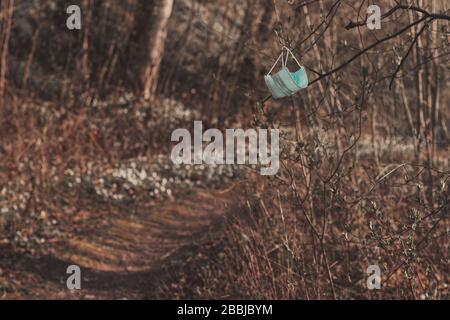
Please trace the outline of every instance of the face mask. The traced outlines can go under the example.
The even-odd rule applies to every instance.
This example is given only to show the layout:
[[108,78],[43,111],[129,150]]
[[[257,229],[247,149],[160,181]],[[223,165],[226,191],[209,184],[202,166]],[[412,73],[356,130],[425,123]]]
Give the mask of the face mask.
[[[288,48],[284,47],[281,54],[269,72],[264,78],[267,86],[272,94],[273,98],[277,99],[285,97],[290,96],[302,89],[306,88],[308,85],[308,80],[305,68],[300,65],[300,64],[293,54]],[[290,72],[286,65],[289,54],[292,56],[299,66],[301,68],[294,72]],[[282,69],[273,75],[271,73],[281,58],[282,62]],[[286,59],[284,59],[284,50],[286,50]]]

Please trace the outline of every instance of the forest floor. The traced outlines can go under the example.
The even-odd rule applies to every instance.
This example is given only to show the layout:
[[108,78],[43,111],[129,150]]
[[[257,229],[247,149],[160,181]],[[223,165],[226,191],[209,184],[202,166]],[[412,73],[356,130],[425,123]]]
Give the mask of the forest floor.
[[[178,285],[171,282],[170,276],[173,269],[189,260],[189,257],[195,255],[202,238],[214,224],[220,221],[236,200],[235,184],[221,191],[207,191],[200,189],[178,200],[163,201],[147,209],[141,209],[131,215],[113,216],[100,222],[92,221],[92,225],[71,235],[62,236],[45,250],[32,253],[17,250],[10,246],[0,245],[1,256],[0,265],[0,299],[148,299],[157,298],[162,286],[169,288]],[[69,290],[66,286],[66,269],[71,263],[81,267],[82,290]]]
[[[333,298],[329,289],[328,272],[305,245],[311,235],[306,223],[297,224],[297,203],[290,198],[290,190],[273,188],[269,179],[259,177],[253,168],[234,166],[176,166],[168,159],[166,150],[146,153],[149,136],[168,137],[174,128],[183,127],[197,117],[173,101],[163,101],[159,113],[144,126],[139,118],[142,108],[131,112],[126,104],[111,107],[107,104],[92,118],[73,115],[61,116],[55,106],[40,107],[33,103],[23,104],[14,111],[23,122],[15,124],[21,131],[33,133],[27,141],[25,135],[7,127],[0,173],[0,299],[132,299],[185,298]],[[351,182],[341,191],[350,194],[360,194],[356,190],[370,190],[392,166],[413,161],[414,147],[407,139],[376,139],[363,133],[356,149],[359,163]],[[333,264],[342,297],[357,297],[372,298],[358,281],[363,278],[364,263],[369,261],[371,251],[347,238],[347,226],[338,222],[329,239],[329,252],[337,264]],[[386,232],[411,221],[406,208],[415,208],[416,187],[401,174],[392,178],[392,188],[385,182],[373,199],[386,206]],[[435,231],[436,239],[423,261],[435,263],[436,274],[430,281],[431,297],[447,296],[446,265],[441,249],[447,243],[440,238],[448,228],[444,225]],[[67,290],[67,267],[74,264],[81,268],[81,290]],[[436,165],[448,172],[450,150],[448,146],[436,151]],[[369,234],[366,220],[355,216],[353,227],[361,238]],[[393,269],[398,258],[398,247],[392,246],[383,258]],[[332,146],[335,137],[319,131],[322,145]],[[288,236],[299,257],[289,247],[280,245],[280,234]],[[42,116],[37,123],[51,123],[36,131],[34,120],[30,120],[29,113]],[[350,257],[345,265],[337,263],[342,251]],[[284,196],[284,215],[279,215],[280,201],[280,193]],[[419,271],[426,279],[428,267],[424,262]],[[286,231],[285,217],[293,222],[291,231]],[[293,273],[291,257],[299,259],[296,268]],[[272,219],[261,199],[266,196]],[[393,289],[388,297],[405,296]],[[303,286],[285,286],[295,281],[303,281]],[[423,237],[424,228],[416,228],[419,237]],[[410,176],[419,175],[413,168],[408,171]],[[158,122],[163,131],[152,131],[156,126]],[[341,214],[339,210],[332,214],[335,220]],[[434,230],[431,219],[425,227]],[[274,275],[272,265],[276,265],[277,279]],[[333,206],[341,209],[342,202]],[[265,283],[274,286],[268,290]]]

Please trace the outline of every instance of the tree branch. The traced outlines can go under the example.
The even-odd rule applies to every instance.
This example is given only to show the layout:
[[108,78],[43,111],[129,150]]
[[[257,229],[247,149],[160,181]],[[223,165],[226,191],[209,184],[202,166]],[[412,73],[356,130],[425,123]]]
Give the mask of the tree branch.
[[[427,16],[423,16],[423,17],[409,24],[400,30],[375,42],[369,46],[363,49],[348,60],[337,67],[325,73],[320,74],[318,77],[309,83],[309,86],[335,73],[344,68],[365,53],[378,45],[382,43],[398,36],[417,24],[419,24],[430,17]],[[263,105],[273,97],[270,95],[265,98],[261,102]]]
[[[433,18],[431,19],[449,20],[450,22],[450,15],[443,14],[441,13],[431,13],[422,8],[410,5],[406,5],[398,4],[392,8],[387,12],[381,16],[382,20],[390,16],[400,9],[402,10],[406,10],[418,12],[422,14],[426,17]],[[356,27],[365,26],[367,22],[367,17],[366,20],[360,22],[356,22],[350,21],[350,22],[345,28],[348,30],[352,29]]]
[[411,52],[414,45],[417,41],[420,36],[429,24],[430,23],[435,19],[432,18],[428,20],[416,34],[408,49],[406,53],[401,60],[398,66],[391,77],[391,79],[389,85],[389,89],[391,89],[393,83],[396,76],[400,70],[410,53]]

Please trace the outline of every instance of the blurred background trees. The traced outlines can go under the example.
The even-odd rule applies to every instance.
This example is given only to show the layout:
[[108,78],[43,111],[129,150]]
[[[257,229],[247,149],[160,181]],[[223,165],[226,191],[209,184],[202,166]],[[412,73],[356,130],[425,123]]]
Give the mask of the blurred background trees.
[[173,0],[156,0],[152,1],[140,1],[138,7],[138,11],[140,15],[137,19],[135,30],[136,33],[142,33],[143,42],[146,52],[142,60],[144,63],[140,77],[144,99],[148,100],[154,97],[156,90],[161,61],[164,54],[165,43],[168,29],[168,23],[172,12],[173,4]]
[[[170,133],[175,127],[190,127],[193,120],[203,120],[207,127],[274,127],[282,130],[283,168],[275,178],[262,180],[249,169],[246,174],[223,170],[220,174],[245,185],[250,201],[238,209],[223,230],[224,238],[217,246],[228,252],[220,265],[230,266],[230,270],[208,268],[197,283],[212,283],[207,276],[221,274],[218,288],[181,289],[180,295],[203,293],[200,297],[238,292],[240,297],[255,293],[262,297],[334,298],[369,295],[359,285],[365,265],[377,259],[388,277],[387,295],[419,298],[426,291],[430,297],[443,297],[448,273],[448,241],[450,125],[449,97],[450,39],[448,0],[377,1],[383,16],[380,30],[369,30],[365,24],[367,8],[374,1],[326,0],[261,1],[197,0],[127,0],[121,1],[1,0],[0,97],[5,101],[0,111],[0,183],[4,187],[1,196],[0,229],[12,242],[44,232],[28,221],[52,221],[51,216],[73,218],[73,208],[84,208],[89,199],[97,206],[119,207],[123,215],[132,213],[137,205],[158,197],[155,185],[141,194],[129,186],[123,199],[111,201],[92,181],[106,181],[109,173],[135,159],[153,166],[154,155],[168,156]],[[307,70],[311,86],[292,97],[281,100],[268,99],[263,77],[278,56],[282,45],[290,46]],[[160,167],[169,176],[196,177],[199,184],[220,186],[223,181],[210,178],[219,173],[186,173],[165,163]],[[82,30],[73,32],[65,27],[67,5],[78,4],[82,11]],[[252,235],[252,241],[242,241],[242,234]],[[60,195],[61,185],[67,186],[67,194]],[[110,189],[119,188],[115,177]],[[45,236],[58,234],[52,229]]]

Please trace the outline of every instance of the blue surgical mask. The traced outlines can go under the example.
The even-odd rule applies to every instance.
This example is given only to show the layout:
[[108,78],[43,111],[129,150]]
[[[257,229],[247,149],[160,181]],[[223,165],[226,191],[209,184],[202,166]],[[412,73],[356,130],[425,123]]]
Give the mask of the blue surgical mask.
[[[305,68],[300,65],[295,57],[292,53],[288,48],[282,48],[286,50],[286,63],[284,57],[284,50],[272,68],[269,72],[269,74],[264,77],[267,86],[272,94],[273,98],[277,99],[285,97],[290,96],[302,89],[306,88],[308,85],[308,80]],[[289,52],[301,68],[294,72],[290,72],[286,65],[287,60]],[[270,74],[281,57],[282,61],[282,69],[273,75]]]

